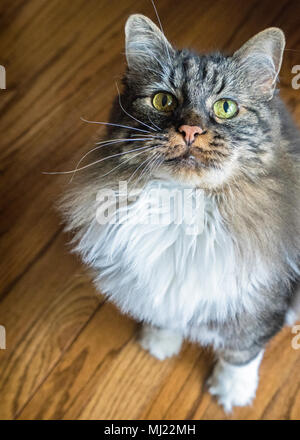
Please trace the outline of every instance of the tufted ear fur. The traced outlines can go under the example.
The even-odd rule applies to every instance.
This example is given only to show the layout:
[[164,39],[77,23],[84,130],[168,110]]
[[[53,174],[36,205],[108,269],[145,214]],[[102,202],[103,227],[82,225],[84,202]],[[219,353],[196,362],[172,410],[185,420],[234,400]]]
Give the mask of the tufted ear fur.
[[237,51],[233,54],[233,59],[237,61],[239,73],[248,85],[254,89],[255,94],[259,94],[268,99],[272,99],[276,86],[276,82],[281,66],[285,42],[285,38],[284,34],[279,28],[271,27],[257,34],[249,40]]
[[166,57],[170,57],[173,52],[173,48],[159,28],[148,18],[140,14],[134,14],[129,17],[125,25],[126,55],[128,66],[131,69],[145,67],[151,63],[155,62],[159,64],[163,63]]

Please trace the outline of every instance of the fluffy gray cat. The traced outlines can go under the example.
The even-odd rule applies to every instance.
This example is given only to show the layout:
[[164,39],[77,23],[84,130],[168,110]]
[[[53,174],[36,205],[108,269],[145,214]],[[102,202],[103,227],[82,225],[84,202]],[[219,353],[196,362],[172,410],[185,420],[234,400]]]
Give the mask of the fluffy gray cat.
[[[124,312],[144,323],[140,338],[141,346],[161,360],[179,352],[183,338],[214,346],[218,359],[208,383],[209,390],[229,412],[234,405],[245,406],[254,398],[258,382],[258,371],[265,345],[286,323],[296,318],[300,300],[297,291],[299,279],[300,224],[299,194],[300,186],[299,163],[300,136],[275,89],[285,44],[284,34],[279,28],[270,28],[256,35],[231,56],[221,54],[199,55],[187,50],[176,50],[152,21],[141,15],[131,15],[126,24],[126,55],[128,66],[123,82],[124,86],[113,107],[106,140],[89,152],[92,162],[77,168],[74,184],[64,197],[62,206],[68,229],[74,231],[75,249],[89,266],[94,269],[96,286]],[[175,205],[183,200],[190,201],[184,208],[182,221],[177,221]],[[174,203],[167,203],[162,194],[172,194]],[[158,212],[160,221],[151,221]],[[203,225],[196,233],[192,227]],[[170,221],[163,221],[166,214]]]

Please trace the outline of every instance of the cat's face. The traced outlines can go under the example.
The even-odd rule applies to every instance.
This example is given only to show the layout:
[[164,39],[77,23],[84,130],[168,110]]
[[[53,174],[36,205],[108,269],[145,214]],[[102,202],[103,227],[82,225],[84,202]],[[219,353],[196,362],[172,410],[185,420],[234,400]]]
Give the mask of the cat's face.
[[[271,159],[276,132],[277,111],[273,96],[280,67],[284,45],[284,36],[279,29],[271,28],[255,36],[231,57],[217,54],[199,56],[187,50],[179,51],[175,50],[156,26],[148,19],[140,15],[134,15],[129,18],[126,25],[126,53],[128,64],[128,70],[124,81],[125,87],[121,100],[124,111],[117,112],[118,123],[135,127],[145,131],[122,130],[122,136],[145,138],[136,142],[137,147],[145,147],[145,150],[131,161],[142,168],[143,163],[156,165],[148,166],[148,171],[154,174],[201,186],[215,187],[243,173],[250,175],[264,168]],[[132,144],[122,148],[128,151],[134,148]]]

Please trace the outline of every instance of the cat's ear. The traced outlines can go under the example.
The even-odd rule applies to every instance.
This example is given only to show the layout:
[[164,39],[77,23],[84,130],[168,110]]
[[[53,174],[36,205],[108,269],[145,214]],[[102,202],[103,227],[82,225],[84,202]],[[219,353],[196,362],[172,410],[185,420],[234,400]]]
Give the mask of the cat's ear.
[[135,68],[139,69],[144,66],[148,66],[154,63],[163,65],[173,52],[174,50],[160,29],[148,18],[140,14],[134,14],[129,17],[125,26],[126,52],[126,57],[129,68]]
[[240,73],[242,78],[255,89],[256,94],[261,95],[267,99],[271,99],[275,90],[277,78],[281,67],[284,48],[285,46],[285,37],[283,32],[279,28],[273,27],[258,33],[243,45],[239,50],[234,53],[233,57],[238,63]]

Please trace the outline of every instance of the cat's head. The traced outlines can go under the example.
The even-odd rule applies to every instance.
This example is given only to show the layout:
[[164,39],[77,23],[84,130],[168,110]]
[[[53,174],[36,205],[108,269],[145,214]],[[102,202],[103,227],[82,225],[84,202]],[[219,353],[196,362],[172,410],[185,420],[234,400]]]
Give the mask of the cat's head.
[[126,55],[128,67],[124,80],[124,89],[121,99],[121,106],[113,121],[145,131],[122,130],[122,136],[127,138],[136,137],[147,139],[127,144],[123,147],[124,151],[145,146],[144,152],[132,158],[133,162],[143,170],[143,161],[148,167],[148,171],[160,176],[206,187],[215,187],[244,173],[250,175],[263,170],[272,159],[272,150],[279,129],[278,112],[274,97],[278,75],[281,65],[285,41],[283,32],[277,28],[270,28],[256,35],[231,56],[216,53],[208,55],[199,55],[187,50],[176,50],[152,21],[143,15],[131,15],[127,21],[125,29],[126,39]]

